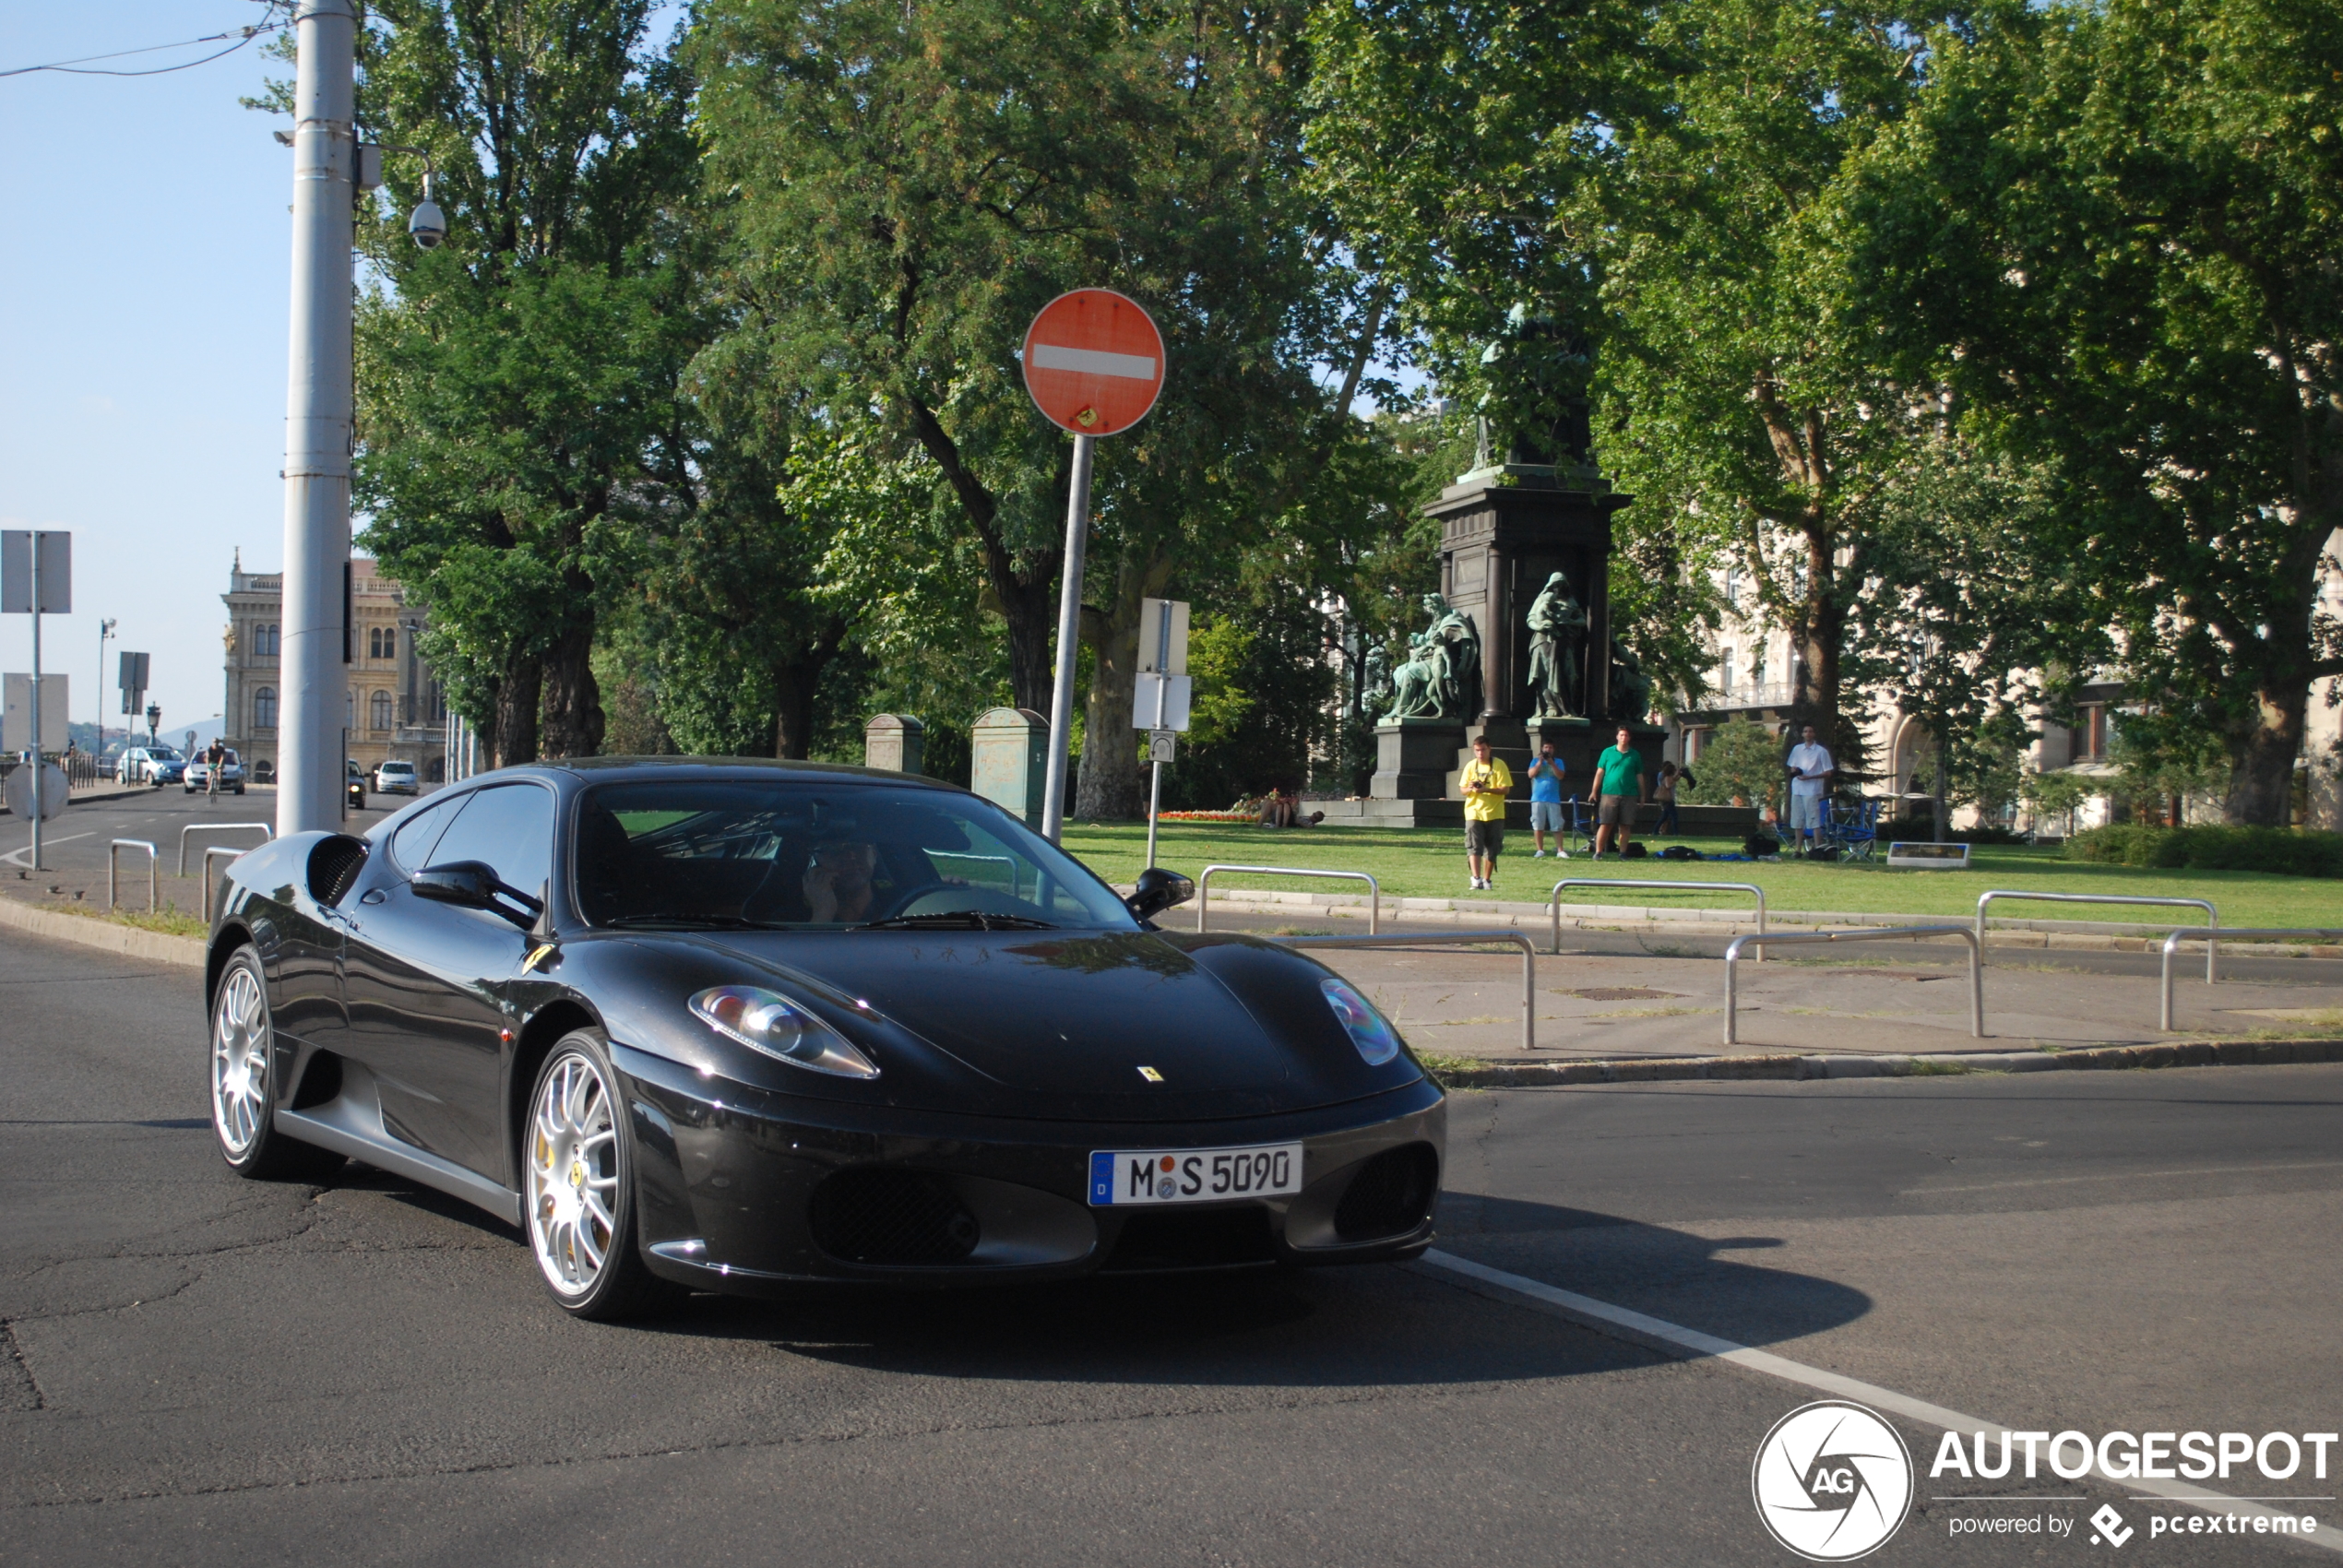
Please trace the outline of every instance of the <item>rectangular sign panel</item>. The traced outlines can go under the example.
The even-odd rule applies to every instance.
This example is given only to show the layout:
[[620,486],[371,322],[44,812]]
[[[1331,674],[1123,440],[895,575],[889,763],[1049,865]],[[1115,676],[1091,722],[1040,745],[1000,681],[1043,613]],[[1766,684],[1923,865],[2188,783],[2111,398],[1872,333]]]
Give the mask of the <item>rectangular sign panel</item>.
[[0,530],[0,613],[30,613],[33,612],[33,541],[38,538],[40,553],[40,613],[67,613],[71,612],[71,534],[61,530]]
[[[1183,731],[1190,727],[1191,678],[1183,674],[1164,675],[1145,672],[1136,677],[1133,728],[1147,731],[1160,729]],[[1161,694],[1161,706],[1159,710],[1159,689]]]
[[[32,746],[30,677],[25,673],[5,674],[5,709],[0,711],[0,749],[21,751]],[[42,745],[44,752],[63,752],[68,741],[68,683],[65,674],[44,672],[42,682]]]
[[1186,659],[1190,612],[1189,602],[1146,598],[1142,602],[1142,616],[1136,669],[1143,673],[1187,674]]

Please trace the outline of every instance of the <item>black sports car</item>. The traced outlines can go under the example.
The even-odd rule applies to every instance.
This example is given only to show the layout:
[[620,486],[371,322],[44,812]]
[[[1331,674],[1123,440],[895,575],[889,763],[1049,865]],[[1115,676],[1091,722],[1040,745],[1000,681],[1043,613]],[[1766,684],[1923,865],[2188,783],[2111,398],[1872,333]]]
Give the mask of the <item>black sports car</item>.
[[1185,878],[1150,870],[1128,901],[990,801],[915,777],[806,764],[606,759],[505,769],[422,798],[361,837],[320,833],[285,837],[236,861],[209,940],[210,1096],[222,1154],[243,1174],[320,1179],[350,1157],[460,1197],[524,1228],[554,1301],[581,1317],[637,1312],[680,1287],[744,1293],[807,1280],[940,1282],[1406,1258],[1428,1246],[1444,1145],[1445,1101],[1386,1020],[1341,978],[1300,954],[1246,935],[1165,933],[1148,917],[1191,896]]

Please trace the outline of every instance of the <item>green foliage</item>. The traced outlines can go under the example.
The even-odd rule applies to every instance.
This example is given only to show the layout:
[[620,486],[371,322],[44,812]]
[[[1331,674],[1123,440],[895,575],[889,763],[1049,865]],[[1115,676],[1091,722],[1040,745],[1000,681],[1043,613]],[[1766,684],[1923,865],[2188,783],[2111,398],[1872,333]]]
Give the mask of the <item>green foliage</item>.
[[2137,688],[2224,738],[2232,821],[2283,822],[2310,681],[2337,669],[2343,632],[2317,595],[2327,541],[2343,517],[2343,362],[2333,353],[2343,293],[2333,258],[2343,246],[2343,11],[2298,0],[2135,0],[2036,5],[2003,0],[1929,36],[1930,84],[1910,115],[1879,142],[1846,202],[1866,305],[1908,381],[1944,383],[1966,428],[2005,449],[2058,458],[2073,528],[2067,549],[2120,634]]
[[2171,828],[2135,825],[2115,825],[2085,830],[2068,840],[2064,852],[2070,860],[2104,864],[2205,871],[2249,871],[2322,878],[2343,877],[2343,835],[2255,826],[2204,826]]
[[2028,770],[2019,783],[2019,795],[2038,821],[2062,817],[2070,832],[2073,826],[2073,815],[2093,793],[2092,785],[2083,776],[2061,770]]
[[384,287],[364,299],[357,325],[359,438],[353,497],[369,517],[363,542],[433,610],[426,654],[501,763],[532,758],[542,748],[557,755],[596,752],[604,728],[591,658],[596,624],[640,564],[634,517],[688,460],[672,448],[680,377],[703,332],[669,218],[693,176],[684,111],[690,85],[647,44],[648,0],[517,0],[487,9],[449,0],[379,0],[361,38],[362,125],[372,140],[426,149],[438,172],[434,193],[451,225],[444,246],[423,253],[404,239],[401,215],[420,195],[418,161],[404,153],[387,160],[386,204],[362,213],[361,243]]
[[1191,730],[1164,777],[1164,801],[1168,809],[1217,809],[1275,787],[1304,787],[1309,781],[1311,754],[1326,743],[1336,674],[1323,658],[1326,621],[1302,592],[1287,585],[1267,585],[1241,610],[1217,613],[1191,628],[1190,669],[1195,683]]
[[2101,787],[2111,799],[2135,810],[2162,816],[2169,802],[2217,793],[2226,785],[2229,771],[2221,736],[2199,725],[2191,715],[2128,713],[2117,716],[2108,758],[2119,773]]
[[1712,731],[1692,769],[1698,782],[1683,790],[1681,798],[1688,804],[1728,804],[1737,798],[1753,806],[1780,805],[1785,789],[1787,744],[1771,728],[1744,719],[1732,720]]

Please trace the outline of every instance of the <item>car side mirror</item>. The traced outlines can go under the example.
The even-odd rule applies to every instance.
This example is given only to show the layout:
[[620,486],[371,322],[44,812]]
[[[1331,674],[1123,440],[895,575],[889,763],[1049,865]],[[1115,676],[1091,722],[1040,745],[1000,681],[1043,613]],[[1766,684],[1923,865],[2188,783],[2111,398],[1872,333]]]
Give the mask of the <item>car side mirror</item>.
[[541,900],[503,883],[490,864],[475,861],[443,863],[414,873],[410,885],[417,897],[494,913],[527,930],[534,925],[544,906]]
[[1124,902],[1136,918],[1145,921],[1160,911],[1188,902],[1195,895],[1195,884],[1190,878],[1163,867],[1149,867],[1139,873],[1133,894]]

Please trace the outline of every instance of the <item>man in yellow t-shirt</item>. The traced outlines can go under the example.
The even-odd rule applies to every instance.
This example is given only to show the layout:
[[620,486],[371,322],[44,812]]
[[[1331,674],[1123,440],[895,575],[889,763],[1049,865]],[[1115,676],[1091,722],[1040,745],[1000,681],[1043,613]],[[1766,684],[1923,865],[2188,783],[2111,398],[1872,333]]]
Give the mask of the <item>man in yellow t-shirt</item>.
[[1494,863],[1501,850],[1505,822],[1506,796],[1515,782],[1505,762],[1494,758],[1485,734],[1473,740],[1474,761],[1463,770],[1461,785],[1465,797],[1468,859],[1473,890],[1493,890]]

